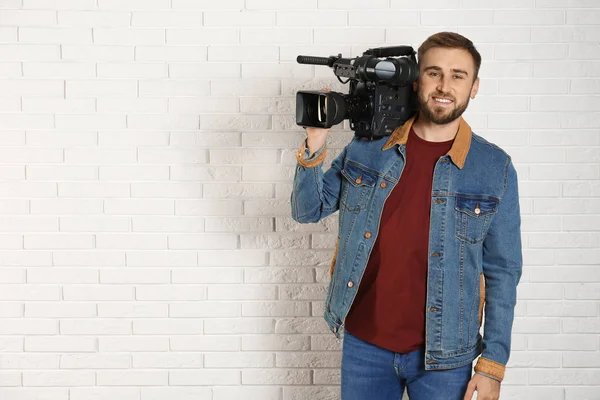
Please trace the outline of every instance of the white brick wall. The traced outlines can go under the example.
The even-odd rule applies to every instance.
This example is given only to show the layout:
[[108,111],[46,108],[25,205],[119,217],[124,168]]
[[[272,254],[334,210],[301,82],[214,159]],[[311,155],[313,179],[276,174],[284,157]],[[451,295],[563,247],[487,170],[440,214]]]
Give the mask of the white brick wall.
[[[409,0],[0,0],[0,400],[243,400],[339,399],[340,344],[328,331],[322,317],[328,274],[337,226],[335,216],[313,225],[299,225],[290,219],[289,200],[295,152],[304,134],[294,123],[294,92],[326,86],[345,91],[327,68],[295,64],[297,54],[357,56],[370,47],[406,44],[416,48],[428,35],[441,30],[457,31],[471,38],[483,54],[481,92],[465,116],[478,133],[505,148],[513,156],[520,177],[525,265],[519,293],[511,357],[501,399],[600,400],[600,2],[596,0],[453,0],[416,2]],[[336,127],[330,137],[329,163],[353,134]]]

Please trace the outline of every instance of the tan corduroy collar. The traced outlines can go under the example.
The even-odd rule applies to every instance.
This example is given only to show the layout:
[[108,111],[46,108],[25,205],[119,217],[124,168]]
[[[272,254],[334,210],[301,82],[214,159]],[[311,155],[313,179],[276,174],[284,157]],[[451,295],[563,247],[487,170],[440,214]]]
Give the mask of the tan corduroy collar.
[[[470,146],[472,129],[462,117],[460,117],[460,122],[458,132],[455,137],[453,144],[447,155],[449,155],[454,163],[461,169],[463,168]],[[418,113],[408,120],[401,126],[395,129],[381,150],[386,150],[397,144],[399,145],[406,144],[410,130],[417,117]]]

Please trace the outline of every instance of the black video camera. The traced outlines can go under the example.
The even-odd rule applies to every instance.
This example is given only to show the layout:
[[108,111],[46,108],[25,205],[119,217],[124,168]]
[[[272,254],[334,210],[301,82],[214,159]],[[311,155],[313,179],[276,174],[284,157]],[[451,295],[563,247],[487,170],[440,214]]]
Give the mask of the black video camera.
[[[413,116],[417,109],[417,99],[411,83],[418,78],[419,72],[414,49],[409,46],[395,46],[370,49],[364,52],[362,56],[350,59],[341,57],[341,55],[328,57],[298,56],[296,61],[301,64],[326,65],[332,68],[339,81],[344,84],[350,82],[349,94],[327,91],[298,91],[296,95],[296,124],[305,127],[329,128],[345,119],[349,119],[351,128],[357,136],[371,139],[378,139],[391,134],[394,129]],[[340,77],[348,78],[345,82]]]

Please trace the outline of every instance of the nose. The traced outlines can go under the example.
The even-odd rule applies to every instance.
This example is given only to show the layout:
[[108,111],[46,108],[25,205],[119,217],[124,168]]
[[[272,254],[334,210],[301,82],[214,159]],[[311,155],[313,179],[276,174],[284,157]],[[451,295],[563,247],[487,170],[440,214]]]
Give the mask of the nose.
[[446,76],[444,76],[440,79],[439,79],[437,87],[437,90],[442,93],[448,93],[450,89],[450,78]]

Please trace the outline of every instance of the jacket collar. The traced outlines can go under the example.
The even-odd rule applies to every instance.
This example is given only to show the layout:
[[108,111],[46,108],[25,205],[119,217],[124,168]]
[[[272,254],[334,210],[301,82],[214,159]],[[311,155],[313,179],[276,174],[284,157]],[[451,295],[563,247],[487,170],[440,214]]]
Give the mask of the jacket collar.
[[[460,121],[459,128],[451,148],[447,153],[458,168],[462,169],[464,165],[470,146],[472,134],[471,128],[465,120],[460,116]],[[382,150],[386,150],[397,144],[400,145],[406,144],[410,130],[418,115],[418,113],[394,130],[382,149]]]

